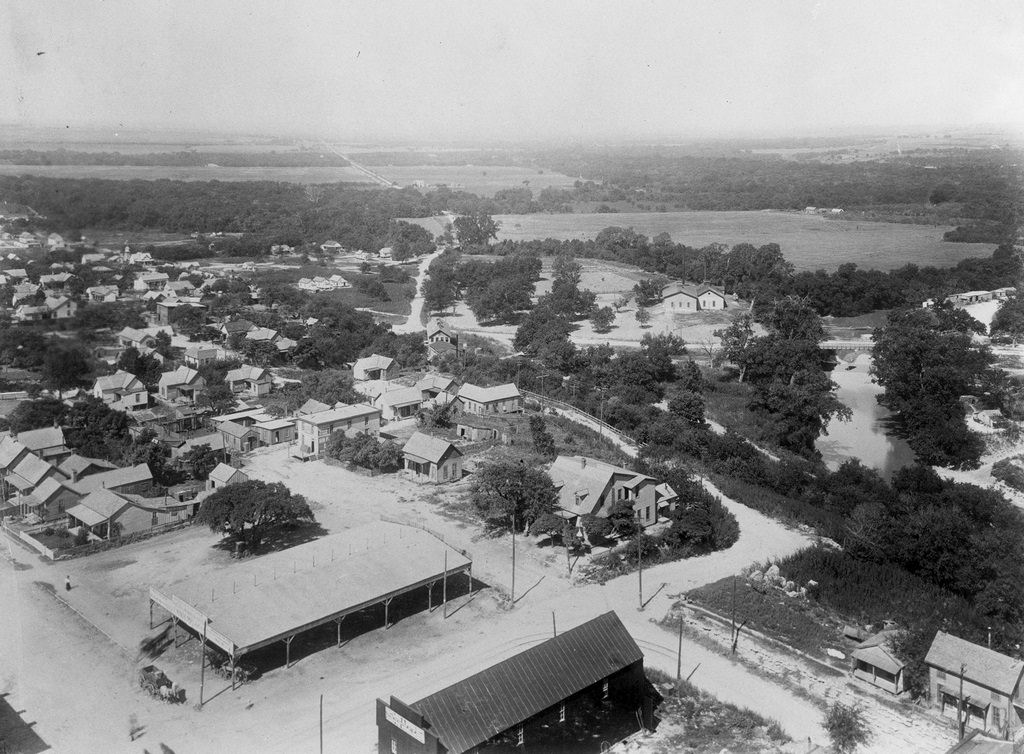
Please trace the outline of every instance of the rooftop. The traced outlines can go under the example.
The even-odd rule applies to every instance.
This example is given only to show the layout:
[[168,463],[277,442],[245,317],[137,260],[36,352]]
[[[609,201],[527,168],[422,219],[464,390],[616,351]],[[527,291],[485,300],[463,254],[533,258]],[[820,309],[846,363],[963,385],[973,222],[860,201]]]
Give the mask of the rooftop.
[[467,382],[461,386],[457,396],[479,403],[486,403],[520,397],[521,394],[515,384],[509,383],[491,387],[480,387]]
[[960,673],[963,666],[964,678],[1006,695],[1012,695],[1024,671],[1024,661],[1012,658],[942,631],[938,631],[925,658],[926,664],[956,675]]
[[402,449],[403,454],[412,456],[433,463],[439,463],[450,450],[454,450],[459,456],[463,454],[451,442],[421,432],[417,432],[411,436]]
[[354,404],[303,415],[298,417],[298,421],[310,423],[316,425],[326,424],[374,414],[381,414],[380,409],[364,404]]

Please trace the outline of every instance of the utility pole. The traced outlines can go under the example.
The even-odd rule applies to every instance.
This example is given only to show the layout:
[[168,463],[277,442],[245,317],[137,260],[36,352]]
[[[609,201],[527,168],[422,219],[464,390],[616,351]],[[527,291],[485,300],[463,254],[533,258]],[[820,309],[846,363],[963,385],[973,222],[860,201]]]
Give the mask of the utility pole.
[[643,568],[642,563],[642,543],[643,529],[640,523],[640,518],[639,511],[636,511],[636,515],[638,527],[637,542],[638,564],[638,584],[639,610],[643,610],[644,606],[643,600],[642,577]]
[[323,696],[321,693],[319,700],[319,744],[320,754],[323,754]]
[[963,681],[965,669],[965,664],[961,663],[959,675],[959,688],[957,706],[957,718],[958,740],[962,741],[964,737],[965,726],[965,722],[962,718],[963,698]]
[[514,607],[515,601],[515,585],[516,563],[516,543],[515,539],[516,533],[516,526],[515,511],[513,508],[512,517],[512,549],[511,558],[512,564],[511,587],[511,602]]
[[677,662],[677,667],[676,680],[678,684],[681,679],[681,658],[683,634],[683,616],[680,614],[679,621],[678,639]]
[[552,611],[552,616],[553,636],[557,638],[557,633],[556,618],[555,613],[556,612]]
[[199,701],[197,709],[202,709],[204,701],[203,701],[205,681],[206,649],[207,629],[209,618],[204,615],[203,633],[202,640],[201,669],[201,684],[200,688]]

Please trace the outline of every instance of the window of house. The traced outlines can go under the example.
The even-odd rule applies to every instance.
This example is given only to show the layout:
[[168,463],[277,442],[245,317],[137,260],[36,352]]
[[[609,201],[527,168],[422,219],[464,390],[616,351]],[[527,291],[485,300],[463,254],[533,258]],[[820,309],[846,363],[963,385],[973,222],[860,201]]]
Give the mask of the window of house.
[[523,726],[519,726],[517,733],[517,746],[524,746],[524,730]]
[[158,523],[158,516],[156,512],[153,512],[151,518],[151,526],[155,527]]
[[392,738],[391,741],[391,754],[397,754],[397,743],[396,739]]
[[565,722],[566,718],[566,705],[564,701],[560,704],[559,717],[559,722]]
[[446,482],[447,481],[449,477],[449,468],[446,464],[443,468],[443,478]]

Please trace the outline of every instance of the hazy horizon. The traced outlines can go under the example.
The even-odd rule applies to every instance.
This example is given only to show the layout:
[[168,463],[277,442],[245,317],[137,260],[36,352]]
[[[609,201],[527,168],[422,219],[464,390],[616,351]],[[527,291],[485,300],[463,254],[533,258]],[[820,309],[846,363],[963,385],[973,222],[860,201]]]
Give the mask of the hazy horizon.
[[7,41],[0,48],[0,62],[9,74],[0,83],[0,123],[31,129],[62,128],[70,141],[88,129],[314,137],[352,143],[638,142],[727,138],[810,138],[966,129],[1024,134],[1024,4],[1000,0],[977,5],[957,2],[843,3],[771,2],[525,2],[509,5],[461,2],[372,3],[366,2],[235,3],[187,1],[163,7],[124,1],[67,3],[14,1],[0,6]]

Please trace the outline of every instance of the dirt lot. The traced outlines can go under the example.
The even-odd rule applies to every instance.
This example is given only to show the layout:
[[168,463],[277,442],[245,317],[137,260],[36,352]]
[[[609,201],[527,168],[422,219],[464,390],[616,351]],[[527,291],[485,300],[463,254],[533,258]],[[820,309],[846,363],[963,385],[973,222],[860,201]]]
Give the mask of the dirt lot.
[[[735,572],[750,563],[790,552],[806,543],[807,538],[731,501],[745,535],[731,550],[644,571],[646,610],[638,611],[637,582],[630,576],[599,586],[574,585],[567,576],[565,554],[519,539],[516,582],[517,605],[509,610],[510,545],[507,538],[493,539],[442,511],[458,487],[423,487],[394,476],[370,478],[319,462],[298,463],[279,450],[254,457],[247,470],[259,479],[280,480],[309,498],[325,531],[336,532],[386,515],[426,526],[473,553],[478,592],[453,600],[447,620],[438,612],[410,612],[386,632],[376,625],[381,616],[368,612],[342,649],[308,646],[289,670],[270,656],[263,677],[232,692],[221,679],[207,678],[207,696],[216,695],[200,713],[190,705],[198,696],[199,666],[195,640],[164,652],[155,662],[186,688],[190,703],[173,707],[150,699],[137,689],[134,678],[139,642],[149,634],[147,587],[169,587],[200,569],[238,567],[207,530],[192,528],[84,559],[51,565],[13,545],[0,580],[0,602],[17,607],[3,613],[4,636],[16,637],[0,646],[0,690],[32,721],[43,740],[60,751],[153,751],[161,742],[172,751],[296,751],[315,747],[319,694],[324,694],[324,733],[332,751],[373,751],[373,699],[391,693],[412,701],[549,636],[553,613],[559,628],[568,628],[609,609],[616,609],[647,654],[649,664],[674,673],[676,638],[652,622],[671,608],[670,595]],[[777,718],[794,737],[824,740],[816,707],[692,642],[684,642],[684,667],[701,666],[692,680],[723,698]],[[130,715],[146,728],[141,740],[129,742],[128,727]],[[72,576],[72,592],[61,590],[65,574]]]

